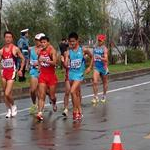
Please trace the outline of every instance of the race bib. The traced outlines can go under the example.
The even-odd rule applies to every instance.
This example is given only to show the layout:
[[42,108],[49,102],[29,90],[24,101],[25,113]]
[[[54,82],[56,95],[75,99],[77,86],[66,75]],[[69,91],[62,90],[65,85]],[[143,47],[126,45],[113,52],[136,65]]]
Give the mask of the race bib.
[[42,60],[40,64],[41,66],[45,67],[49,67],[51,65],[45,61],[50,61],[50,60],[49,56],[45,57],[42,57],[41,55],[40,59]]
[[14,64],[14,62],[12,58],[8,58],[10,59],[6,59],[2,60],[2,64],[3,68],[13,68]]
[[39,60],[30,60],[30,65],[31,69],[34,68],[38,69],[38,65],[35,66],[35,62],[37,65],[38,61]]
[[74,69],[77,69],[81,67],[81,65],[82,61],[79,59],[75,59],[77,60],[71,60],[70,67]]
[[101,61],[101,56],[96,54],[94,56],[94,61]]
[[33,65],[39,61],[37,60],[30,60],[30,65]]

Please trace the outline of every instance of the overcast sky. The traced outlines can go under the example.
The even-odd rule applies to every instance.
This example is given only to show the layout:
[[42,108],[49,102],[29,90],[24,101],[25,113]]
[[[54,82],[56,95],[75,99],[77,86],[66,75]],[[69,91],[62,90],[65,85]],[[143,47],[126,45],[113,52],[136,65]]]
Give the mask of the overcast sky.
[[[111,4],[108,9],[109,10],[111,15],[116,18],[118,17],[119,18],[125,20],[123,21],[128,21],[132,22],[132,18],[130,12],[129,12],[125,3],[124,0],[116,0],[116,3],[115,4]],[[132,7],[131,3],[128,2],[128,5],[131,11],[132,11]]]
[[[108,9],[110,13],[110,15],[116,18],[117,18],[117,17],[121,19],[124,18],[125,21],[130,21],[131,23],[131,15],[126,6],[125,2],[124,1],[126,0],[115,0],[115,4],[111,4]],[[130,3],[128,1],[128,4],[132,12],[132,8]],[[2,2],[6,4],[8,1],[9,0],[2,0],[4,1]]]

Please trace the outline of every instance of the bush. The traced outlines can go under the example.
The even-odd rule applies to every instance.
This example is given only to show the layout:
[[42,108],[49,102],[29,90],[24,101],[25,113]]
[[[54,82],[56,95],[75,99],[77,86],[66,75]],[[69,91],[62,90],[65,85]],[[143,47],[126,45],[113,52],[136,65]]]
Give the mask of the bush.
[[146,59],[145,56],[144,52],[140,49],[127,49],[126,51],[127,55],[127,59],[128,63],[140,63],[145,62]]

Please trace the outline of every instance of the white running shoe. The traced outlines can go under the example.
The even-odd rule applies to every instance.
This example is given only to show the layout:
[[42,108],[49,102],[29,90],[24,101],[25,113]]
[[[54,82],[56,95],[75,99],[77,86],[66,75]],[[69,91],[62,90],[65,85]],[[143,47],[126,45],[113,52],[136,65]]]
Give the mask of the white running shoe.
[[66,117],[68,116],[68,109],[66,107],[63,111],[62,115]]
[[11,109],[8,109],[6,116],[6,118],[10,118],[11,116]]
[[15,105],[13,105],[11,109],[11,116],[14,117],[17,115],[17,106]]
[[93,104],[97,104],[99,102],[99,98],[98,97],[94,97],[91,101]]
[[104,103],[106,102],[106,95],[103,95],[101,99],[101,102]]
[[39,121],[43,121],[44,117],[43,119],[43,115],[42,112],[38,112],[36,117],[38,120]]

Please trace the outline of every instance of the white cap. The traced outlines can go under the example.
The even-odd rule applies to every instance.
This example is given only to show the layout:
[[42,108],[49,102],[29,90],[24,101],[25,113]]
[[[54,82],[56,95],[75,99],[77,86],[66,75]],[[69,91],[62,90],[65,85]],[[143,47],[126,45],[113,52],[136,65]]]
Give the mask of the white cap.
[[29,31],[28,27],[27,29],[25,29],[21,30],[21,33],[24,33]]
[[42,36],[43,37],[46,35],[44,33],[40,33],[36,35],[35,38],[35,39],[40,40]]

